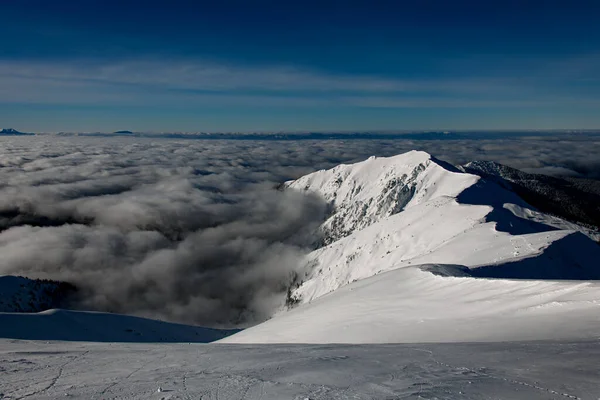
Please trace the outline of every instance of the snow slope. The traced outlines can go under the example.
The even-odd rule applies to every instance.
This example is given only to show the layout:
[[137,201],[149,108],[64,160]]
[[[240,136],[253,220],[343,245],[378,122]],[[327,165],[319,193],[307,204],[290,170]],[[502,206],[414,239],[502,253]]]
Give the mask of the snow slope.
[[425,153],[414,151],[390,158],[371,158],[361,163],[342,166],[308,175],[287,185],[292,188],[316,192],[330,202],[332,213],[322,228],[325,235],[324,246],[309,254],[305,270],[290,293],[288,303],[298,307],[280,313],[271,320],[227,338],[225,342],[270,343],[277,342],[327,343],[333,342],[361,343],[562,339],[590,339],[600,331],[600,285],[576,280],[600,280],[600,247],[581,232],[581,227],[538,212],[509,190],[470,174],[463,173]]
[[66,283],[44,280],[37,280],[13,276],[0,276],[0,338],[6,338],[28,340],[52,340],[116,342],[210,342],[236,332],[235,330],[218,330],[172,323],[124,315],[94,312],[88,312],[52,309],[60,305],[63,301],[76,288]]
[[236,331],[221,330],[178,324],[131,316],[117,314],[63,310],[48,310],[40,313],[0,313],[0,337],[5,338],[27,340],[48,340],[102,342],[212,342]]
[[524,340],[587,340],[600,338],[600,283],[539,280],[510,280],[473,278],[464,267],[429,265],[437,274],[414,267],[398,269],[353,283],[301,306],[280,314],[270,320],[224,339],[223,343],[398,343],[511,341]]

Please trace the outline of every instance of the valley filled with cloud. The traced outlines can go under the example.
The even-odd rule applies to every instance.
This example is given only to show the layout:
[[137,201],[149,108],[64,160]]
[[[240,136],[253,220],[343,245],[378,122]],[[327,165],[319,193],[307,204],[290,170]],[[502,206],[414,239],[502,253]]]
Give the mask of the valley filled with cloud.
[[388,156],[415,149],[423,150],[451,163],[460,164],[477,159],[492,160],[527,171],[592,178],[600,178],[600,165],[590,148],[600,148],[600,140],[583,136],[564,134],[560,135],[468,140],[373,140],[265,141],[172,140],[147,138],[97,138],[45,136],[27,137],[4,137],[0,139],[0,248],[0,273],[64,281],[74,284],[79,290],[69,306],[80,309],[116,312],[215,327],[244,327],[264,321],[283,305],[287,290],[306,255],[319,241],[317,229],[328,212],[326,203],[315,195],[277,189],[281,183],[317,170],[362,160],[372,155]]

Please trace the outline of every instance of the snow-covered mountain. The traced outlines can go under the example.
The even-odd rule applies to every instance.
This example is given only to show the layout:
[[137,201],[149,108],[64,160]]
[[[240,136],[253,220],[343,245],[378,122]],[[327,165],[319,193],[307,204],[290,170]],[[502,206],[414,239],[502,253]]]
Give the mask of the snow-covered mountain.
[[[595,329],[600,329],[600,321],[595,317],[600,299],[599,283],[580,281],[600,279],[600,247],[589,237],[590,231],[575,224],[541,213],[507,188],[475,175],[463,172],[423,152],[413,151],[390,158],[370,158],[362,162],[313,173],[286,184],[292,189],[309,191],[320,195],[330,204],[331,214],[321,227],[324,236],[323,245],[308,255],[306,266],[289,295],[288,306],[296,306],[290,311],[284,311],[267,322],[228,338],[226,342],[354,342],[453,341],[552,338],[564,338],[570,335],[589,337]],[[579,322],[569,326],[562,324],[567,320]]]
[[[407,266],[428,263],[457,264],[473,268],[496,265],[539,255],[552,243],[576,234],[579,226],[540,213],[509,191],[491,182],[482,181],[478,176],[461,172],[423,152],[412,152],[388,158],[374,158],[352,165],[342,165],[327,171],[319,171],[289,183],[287,187],[319,193],[328,201],[333,212],[322,226],[326,245],[310,254],[305,278],[291,295],[300,303],[309,301],[349,283],[386,271]],[[600,269],[586,265],[578,276],[554,272],[570,263],[584,262],[576,258],[585,253],[567,254],[568,260],[546,263],[545,271],[523,271],[519,277],[600,279]],[[584,237],[574,240],[588,243]],[[596,245],[589,243],[593,251]]]
[[20,132],[14,129],[10,128],[4,128],[0,130],[0,135],[32,135],[34,134]]

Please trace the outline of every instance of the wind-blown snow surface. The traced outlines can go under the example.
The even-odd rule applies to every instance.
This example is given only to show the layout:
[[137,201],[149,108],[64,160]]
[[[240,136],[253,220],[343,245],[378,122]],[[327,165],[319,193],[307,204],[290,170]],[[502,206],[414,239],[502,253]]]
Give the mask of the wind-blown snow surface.
[[600,285],[588,282],[576,282],[529,280],[502,280],[441,276],[416,268],[403,268],[358,281],[276,317],[266,322],[227,338],[222,342],[273,343],[408,343],[431,342],[480,342],[487,341],[596,339],[600,337]]
[[600,279],[600,246],[578,231],[559,227],[579,228],[573,224],[558,224],[557,218],[523,210],[532,208],[509,191],[473,175],[463,173],[423,152],[414,151],[390,158],[371,158],[361,163],[320,171],[288,183],[289,187],[318,193],[329,202],[333,212],[322,227],[325,234],[324,246],[311,253],[304,273],[291,293],[289,301],[300,305],[264,323],[227,338],[223,342],[272,343],[356,343],[443,342],[550,339],[595,339],[600,329],[600,285],[594,282],[564,281]]
[[352,345],[215,345],[161,344],[47,343],[0,340],[0,399],[178,399],[261,400],[404,399],[597,399],[600,395],[600,369],[594,368],[600,355],[600,347],[597,342],[515,342],[511,343]]

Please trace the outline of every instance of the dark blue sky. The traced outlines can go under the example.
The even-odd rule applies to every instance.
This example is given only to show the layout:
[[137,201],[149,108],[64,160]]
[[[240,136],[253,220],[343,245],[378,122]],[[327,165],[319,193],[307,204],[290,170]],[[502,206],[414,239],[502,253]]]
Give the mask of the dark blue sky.
[[596,1],[346,1],[160,1],[77,1],[21,0],[0,2],[0,125],[35,131],[78,130],[87,131],[124,129],[174,131],[433,129],[600,128],[600,2]]

